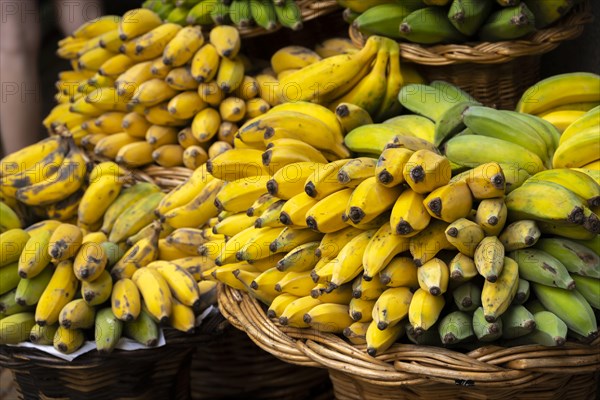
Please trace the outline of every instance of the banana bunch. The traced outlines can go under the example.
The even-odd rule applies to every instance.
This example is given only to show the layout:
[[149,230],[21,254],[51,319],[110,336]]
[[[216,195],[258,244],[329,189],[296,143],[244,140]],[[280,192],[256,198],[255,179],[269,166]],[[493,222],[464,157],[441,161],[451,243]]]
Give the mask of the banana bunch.
[[554,23],[570,11],[575,2],[566,0],[553,1],[533,0],[522,1],[466,0],[417,0],[401,1],[381,0],[365,1],[339,0],[338,3],[345,8],[344,15],[345,20],[365,36],[379,35],[398,40],[422,44],[453,43],[465,42],[470,39],[493,42],[518,39]]
[[598,88],[600,77],[596,74],[584,72],[573,72],[552,76],[539,82],[534,86],[525,91],[516,107],[516,111],[536,115],[551,123],[562,133],[573,123],[589,111],[600,105],[600,92]]
[[374,36],[369,38],[362,49],[351,53],[345,52],[322,59],[315,53],[297,50],[294,46],[280,50],[272,58],[272,69],[278,73],[279,81],[275,88],[276,100],[281,103],[303,101],[309,101],[325,105],[334,111],[340,103],[349,103],[364,109],[377,121],[397,115],[400,109],[397,97],[401,87],[409,82],[422,82],[420,76],[413,70],[405,66],[400,67],[398,43],[386,38]]
[[[51,220],[42,221],[25,229],[13,228],[1,234],[0,299],[0,344],[16,344],[27,340],[40,345],[52,345],[62,353],[72,353],[82,346],[86,337],[93,336],[98,352],[111,352],[122,337],[128,337],[150,347],[157,345],[161,324],[187,333],[194,330],[198,314],[216,301],[216,283],[201,280],[201,272],[215,266],[210,259],[198,255],[196,248],[207,241],[200,230],[173,230],[154,219],[154,210],[163,196],[156,186],[144,182],[124,188],[113,200],[93,196],[89,202],[100,201],[109,207],[101,213],[102,230],[89,232],[78,225]],[[89,216],[90,207],[82,207],[79,216]],[[103,182],[103,175],[98,171],[98,182]]]
[[[277,78],[264,74],[255,78],[246,73],[253,67],[252,62],[240,53],[241,41],[239,32],[232,26],[215,26],[208,34],[203,33],[199,25],[182,26],[171,22],[163,23],[161,17],[150,9],[143,8],[127,11],[106,33],[96,29],[100,35],[76,39],[68,38],[59,43],[59,55],[72,61],[73,70],[62,72],[56,85],[58,90],[57,99],[59,103],[43,121],[49,129],[62,123],[73,133],[76,143],[102,159],[114,160],[131,169],[154,163],[166,167],[184,166],[195,170],[212,155],[231,148],[238,126],[246,120],[265,113],[271,106],[267,90],[261,88],[259,77],[264,88],[274,84]],[[74,51],[71,43],[75,40],[82,42],[80,50]]]
[[301,10],[295,0],[168,0],[164,1],[158,0],[146,0],[141,7],[154,11],[166,22],[179,24],[183,26],[188,25],[200,25],[204,27],[209,27],[215,25],[234,25],[241,29],[256,26],[260,27],[268,31],[272,31],[280,27],[288,28],[297,31],[303,27]]

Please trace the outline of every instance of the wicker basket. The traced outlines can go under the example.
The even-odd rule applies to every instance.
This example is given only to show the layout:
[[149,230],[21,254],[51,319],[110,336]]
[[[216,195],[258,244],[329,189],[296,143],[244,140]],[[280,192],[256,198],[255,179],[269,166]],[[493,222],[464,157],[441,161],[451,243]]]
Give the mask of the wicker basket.
[[130,351],[116,350],[112,353],[104,355],[94,351],[85,354],[70,362],[57,358],[35,349],[19,347],[0,346],[0,366],[12,370],[16,386],[21,399],[70,399],[74,400],[115,399],[131,400],[166,399],[185,400],[189,398],[189,371],[193,348],[185,344],[184,336],[173,330],[165,330],[167,345],[158,348]]
[[[549,52],[556,48],[561,42],[574,39],[581,35],[585,25],[594,20],[589,0],[574,7],[569,14],[550,27],[538,31],[520,40],[495,42],[486,42],[425,46],[408,43],[400,43],[400,54],[404,62],[415,63],[427,81],[444,80],[452,83],[464,89],[486,105],[504,109],[513,109],[524,91],[539,80],[541,55]],[[355,27],[350,26],[350,37],[357,46],[362,47],[366,39]]]
[[508,348],[491,345],[479,348],[466,354],[448,349],[402,344],[396,344],[382,354],[374,358],[367,355],[364,346],[354,346],[337,336],[308,329],[299,329],[281,326],[271,321],[266,315],[263,307],[254,299],[245,293],[224,286],[219,288],[219,306],[223,315],[237,328],[242,330],[264,350],[287,362],[299,365],[327,368],[333,383],[336,398],[345,400],[404,399],[410,400],[425,399],[447,400],[518,399],[544,400],[555,399],[584,400],[597,398],[598,384],[600,377],[600,338],[596,339],[590,346],[568,342],[564,347],[548,347],[531,345]]
[[194,336],[190,342],[196,346],[191,366],[191,398],[195,400],[210,399],[214,400],[248,398],[256,400],[273,400],[278,399],[301,400],[330,400],[333,396],[331,383],[327,374],[323,369],[301,367],[284,362],[257,347],[246,334],[232,327],[227,320],[219,314],[211,326],[207,326],[206,333]]

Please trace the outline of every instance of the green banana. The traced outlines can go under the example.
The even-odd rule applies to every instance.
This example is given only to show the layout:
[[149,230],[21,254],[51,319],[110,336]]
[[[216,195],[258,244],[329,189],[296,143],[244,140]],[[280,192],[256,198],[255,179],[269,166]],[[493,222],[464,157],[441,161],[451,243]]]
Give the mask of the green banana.
[[402,4],[383,4],[370,8],[358,16],[352,23],[361,33],[369,35],[379,35],[397,39],[403,38],[399,31],[399,27],[405,17],[409,15],[412,10]]
[[277,14],[274,6],[271,0],[250,0],[250,8],[251,14],[256,24],[267,30],[272,30],[276,28],[277,24]]
[[452,295],[455,303],[459,310],[466,312],[470,312],[475,310],[481,306],[481,286],[471,281],[467,281],[459,286],[452,290]]
[[530,333],[535,329],[536,325],[534,318],[531,312],[521,305],[516,305],[508,308],[508,310],[501,316],[503,325],[502,336],[506,339],[512,339],[523,336]]
[[598,332],[597,323],[593,310],[590,305],[582,295],[576,290],[567,290],[548,286],[536,283],[533,283],[534,292],[541,303],[547,310],[557,315],[560,319],[564,321],[568,328],[578,334],[586,338],[592,338],[596,336]]
[[41,326],[36,323],[32,328],[29,334],[29,339],[32,343],[40,345],[52,345],[54,337],[59,326],[57,324]]
[[291,29],[295,31],[299,30],[303,28],[302,17],[300,8],[294,0],[284,0],[283,4],[279,6],[274,7],[278,22],[283,26]]
[[600,270],[597,265],[600,265],[600,256],[585,246],[572,240],[557,237],[555,238],[543,238],[538,241],[535,247],[548,253],[560,261],[567,269],[570,273],[600,279]]
[[578,2],[571,0],[523,0],[524,2],[531,11],[535,17],[535,24],[536,28],[541,29],[551,24],[562,17],[570,11],[570,9]]
[[571,290],[575,288],[575,283],[565,266],[556,258],[544,251],[532,248],[512,251],[508,256],[516,261],[519,266],[519,276],[531,282],[535,282],[550,286]]
[[478,307],[473,314],[473,330],[478,340],[485,342],[489,342],[494,341],[498,339],[502,336],[503,330],[503,322],[500,318],[493,322],[489,322],[485,320],[484,312],[482,307]]
[[31,306],[37,304],[42,294],[49,282],[55,269],[47,266],[39,275],[29,279],[21,279],[16,289],[15,298],[17,303],[24,306]]
[[461,311],[455,311],[446,315],[439,323],[438,328],[438,332],[441,340],[444,345],[454,344],[466,341],[470,339],[475,335],[473,327],[472,315]]
[[30,312],[24,312],[22,313],[17,313],[6,317],[0,320],[0,344],[16,344],[25,341],[29,338],[29,334],[32,328],[35,324],[34,314]]
[[401,38],[405,39],[412,42],[422,44],[451,43],[459,43],[465,41],[465,36],[457,30],[447,18],[447,13],[444,8],[432,6],[416,10],[405,17],[399,28]]
[[31,311],[32,307],[20,305],[16,300],[15,293],[16,295],[16,289],[14,289],[0,296],[0,319],[18,313]]
[[493,42],[517,39],[535,31],[535,16],[527,7],[525,3],[520,4],[512,7],[505,7],[493,13],[489,17],[479,30],[480,40]]
[[519,278],[519,282],[517,292],[516,291],[515,297],[512,304],[517,305],[523,304],[529,299],[530,293],[530,283],[528,280]]
[[544,346],[561,346],[565,344],[568,330],[567,325],[556,315],[548,311],[540,311],[533,314],[534,320],[536,325],[536,329],[524,338]]
[[132,321],[125,322],[123,326],[123,335],[149,347],[153,347],[158,344],[159,336],[159,327],[152,317],[150,317],[146,311],[142,310],[138,318]]
[[109,353],[113,351],[121,337],[123,328],[123,322],[114,315],[111,307],[108,307],[101,309],[96,313],[95,324],[95,339],[97,350],[102,353]]
[[573,274],[572,277],[576,284],[577,289],[593,308],[600,310],[600,280],[595,278],[581,276]]
[[466,36],[470,36],[474,35],[490,14],[493,8],[493,3],[488,0],[453,0],[448,11],[448,17],[450,21],[457,30]]
[[229,14],[230,18],[235,25],[240,28],[244,28],[249,27],[253,20],[252,18],[249,0],[233,0],[230,6],[229,10]]

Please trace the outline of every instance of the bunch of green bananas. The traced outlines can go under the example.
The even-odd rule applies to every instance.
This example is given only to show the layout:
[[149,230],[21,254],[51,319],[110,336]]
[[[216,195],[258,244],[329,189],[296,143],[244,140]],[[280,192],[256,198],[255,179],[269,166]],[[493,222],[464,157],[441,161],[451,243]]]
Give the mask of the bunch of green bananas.
[[[123,334],[147,346],[155,346],[158,342],[160,325],[167,325],[183,332],[192,332],[196,325],[196,315],[216,302],[216,283],[200,280],[200,272],[215,266],[210,259],[197,255],[196,248],[208,240],[203,231],[191,229],[174,230],[157,222],[154,211],[164,196],[155,185],[141,182],[116,192],[112,199],[100,198],[92,187],[97,183],[105,191],[113,193],[102,175],[90,184],[79,206],[79,220],[74,224],[51,219],[39,222],[25,229],[13,228],[1,234],[0,285],[0,344],[15,344],[29,339],[32,343],[53,345],[59,352],[70,353],[77,350],[84,342],[87,330],[92,330],[98,351],[111,352]],[[85,229],[80,219],[100,215],[92,230]]]
[[153,10],[165,21],[182,25],[199,25],[203,26],[224,25],[234,25],[240,28],[246,28],[257,26],[269,31],[273,30],[280,26],[294,30],[299,30],[303,28],[302,13],[297,3],[293,0],[146,0],[141,7]]
[[253,67],[250,61],[239,52],[241,45],[240,33],[232,26],[218,26],[211,29],[207,43],[199,25],[182,26],[174,23],[164,23],[159,15],[148,9],[134,9],[125,13],[122,18],[108,16],[84,24],[72,36],[59,42],[58,54],[72,61],[73,71],[62,71],[57,84],[59,104],[51,111],[44,122],[47,127],[61,123],[71,130],[77,143],[103,158],[115,160],[129,167],[138,167],[154,162],[164,167],[183,166],[194,170],[212,156],[231,148],[238,123],[266,112],[271,106],[260,93],[262,86],[275,84],[277,78],[265,74],[252,77],[245,73]]
[[423,44],[448,43],[458,43],[474,39],[491,42],[518,39],[553,23],[568,13],[576,2],[569,0],[550,1],[538,0],[412,0],[405,1],[393,0],[370,0],[366,1],[338,0],[339,4],[346,8],[344,15],[346,21],[353,24],[364,35],[380,35],[400,40]]

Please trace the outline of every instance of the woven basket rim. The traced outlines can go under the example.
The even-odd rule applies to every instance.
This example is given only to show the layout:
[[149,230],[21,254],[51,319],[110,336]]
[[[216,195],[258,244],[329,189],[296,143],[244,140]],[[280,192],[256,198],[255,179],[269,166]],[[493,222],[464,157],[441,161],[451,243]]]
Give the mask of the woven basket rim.
[[[319,17],[323,16],[340,9],[340,7],[336,0],[296,0],[301,12],[303,23]],[[243,28],[238,27],[238,30],[242,38],[249,38],[253,37],[273,34],[284,27],[278,23],[275,29],[271,30],[267,30],[259,26],[255,26]],[[209,31],[211,27],[207,27],[205,31]]]
[[336,335],[308,329],[301,329],[282,326],[270,320],[259,302],[247,293],[220,284],[218,291],[219,308],[224,317],[235,327],[243,331],[260,347],[286,362],[301,365],[325,368],[348,374],[357,379],[388,387],[410,384],[429,384],[433,382],[451,384],[475,379],[479,387],[509,386],[513,388],[529,386],[547,378],[549,373],[558,375],[595,373],[600,369],[600,336],[588,345],[570,342],[561,347],[549,347],[537,345],[524,345],[507,348],[496,345],[488,345],[466,353],[438,347],[421,346],[409,344],[396,344],[380,355],[372,357],[365,353],[365,345],[353,345]]
[[[522,39],[496,42],[469,42],[462,44],[444,44],[427,46],[399,41],[401,58],[408,62],[425,65],[438,66],[466,63],[491,64],[503,63],[519,57],[526,56],[540,55],[553,50],[563,41],[572,40],[581,35],[586,24],[591,23],[594,19],[589,0],[576,5],[568,14],[549,27],[537,31]],[[349,28],[349,35],[354,44],[360,48],[364,45],[365,37],[351,24]]]

